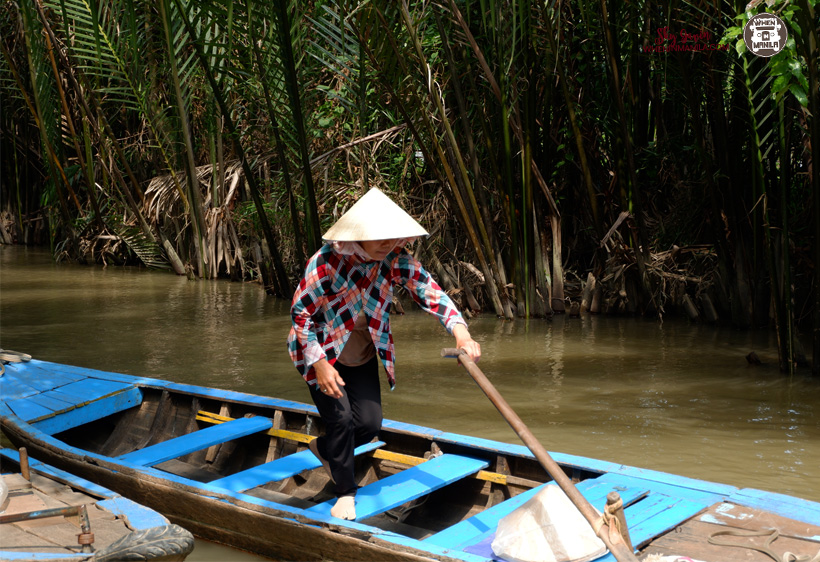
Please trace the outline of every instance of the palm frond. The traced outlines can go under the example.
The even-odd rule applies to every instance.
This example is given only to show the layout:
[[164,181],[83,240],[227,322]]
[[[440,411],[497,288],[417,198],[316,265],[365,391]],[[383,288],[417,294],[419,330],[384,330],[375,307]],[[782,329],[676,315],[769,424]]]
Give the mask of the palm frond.
[[[63,17],[63,28],[68,35],[71,52],[75,54],[77,67],[94,83],[99,92],[100,96],[119,103],[127,110],[140,111],[140,99],[134,95],[136,90],[133,75],[134,71],[132,57],[124,53],[140,49],[140,35],[134,33],[120,34],[118,24],[124,7],[122,3],[111,1],[107,4],[85,0],[46,1],[45,6]],[[139,42],[135,45],[129,44],[135,39]]]
[[[145,52],[153,48],[141,30],[150,26],[148,11],[137,11],[133,3],[126,0],[46,0],[46,6],[62,17],[62,28],[66,35],[63,40],[75,66],[103,104],[113,114],[123,110],[132,111],[145,122],[151,134],[151,139],[169,170],[174,170],[173,162],[178,151],[176,126],[167,104],[161,106],[151,99],[156,95],[144,81],[143,74],[147,63],[144,59]],[[123,30],[122,21],[128,22],[128,28]]]
[[144,264],[149,268],[154,269],[171,269],[160,248],[154,240],[146,236],[142,229],[136,226],[129,226],[120,224],[112,227],[117,236],[119,236],[128,247],[140,260]]
[[59,203],[62,211],[67,214],[66,201],[58,202],[60,195],[60,186],[62,154],[62,137],[59,125],[61,121],[57,93],[54,87],[55,78],[51,67],[48,62],[49,58],[36,11],[29,3],[22,3],[20,8],[21,22],[25,34],[27,59],[31,89],[31,96],[34,105],[35,115],[48,165],[51,171],[53,191],[49,190],[44,191],[43,198],[44,205]]

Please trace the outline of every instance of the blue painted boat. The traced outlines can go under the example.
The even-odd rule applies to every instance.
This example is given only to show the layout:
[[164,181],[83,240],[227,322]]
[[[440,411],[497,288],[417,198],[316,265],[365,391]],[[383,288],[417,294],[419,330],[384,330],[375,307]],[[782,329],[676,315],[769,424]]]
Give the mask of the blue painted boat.
[[[499,522],[537,494],[552,479],[526,447],[386,420],[377,441],[357,449],[357,521],[346,521],[331,517],[332,483],[306,445],[324,429],[314,406],[284,400],[33,360],[7,364],[1,387],[0,425],[14,445],[27,447],[32,455],[154,508],[195,535],[274,558],[290,560],[451,560],[485,562],[498,559],[491,547]],[[820,503],[783,495],[707,482],[583,457],[552,453],[553,458],[592,505],[603,512],[608,494],[619,493],[634,553],[640,556],[684,556],[709,562],[748,561],[756,540],[768,540],[773,550],[820,557]],[[767,532],[773,525],[779,530],[777,539],[748,537],[746,531]],[[598,560],[609,562],[615,557],[609,552]]]
[[0,504],[0,560],[20,562],[110,562],[120,560],[167,561],[183,561],[194,549],[194,537],[190,532],[169,522],[167,518],[152,510],[103,487],[27,456],[26,451],[3,448],[0,452],[2,497]]

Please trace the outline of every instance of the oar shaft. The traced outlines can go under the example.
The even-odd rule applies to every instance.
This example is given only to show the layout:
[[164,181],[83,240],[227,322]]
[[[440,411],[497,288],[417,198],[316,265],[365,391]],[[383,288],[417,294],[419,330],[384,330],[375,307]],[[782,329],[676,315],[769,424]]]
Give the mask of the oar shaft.
[[[459,361],[495,406],[539,462],[587,520],[594,529],[601,519],[600,515],[584,496],[580,493],[571,480],[535,437],[526,425],[510,406],[484,374],[466,353],[454,348],[446,348],[441,351],[442,357],[457,357]],[[619,562],[638,562],[633,552],[622,541],[614,543],[610,539],[608,525],[604,522],[596,532]]]

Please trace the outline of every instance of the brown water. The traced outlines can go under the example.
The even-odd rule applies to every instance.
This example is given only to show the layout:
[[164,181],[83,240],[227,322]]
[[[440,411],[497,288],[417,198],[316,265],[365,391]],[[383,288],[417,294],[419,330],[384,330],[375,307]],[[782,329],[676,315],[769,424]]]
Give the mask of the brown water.
[[[485,353],[479,365],[547,449],[745,487],[759,488],[820,501],[820,382],[803,375],[790,379],[777,372],[775,338],[769,331],[745,331],[694,324],[678,319],[665,320],[587,316],[582,318],[504,322],[488,316],[471,321],[471,331]],[[311,399],[289,359],[284,342],[289,328],[288,303],[265,296],[257,285],[206,281],[192,282],[168,273],[132,269],[55,265],[45,251],[0,246],[0,347],[27,352],[39,359],[280,397],[305,402]],[[434,319],[416,311],[392,320],[397,349],[397,388],[382,393],[387,418],[519,444],[517,437],[469,377],[454,361],[439,358],[439,350],[454,343]],[[200,541],[189,560],[260,560],[254,556]],[[753,350],[765,363],[752,368],[744,358]]]

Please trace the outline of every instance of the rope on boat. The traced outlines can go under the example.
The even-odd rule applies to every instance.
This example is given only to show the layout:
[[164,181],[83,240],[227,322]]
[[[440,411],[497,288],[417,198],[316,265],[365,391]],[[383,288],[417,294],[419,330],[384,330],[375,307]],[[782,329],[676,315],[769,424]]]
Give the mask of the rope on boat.
[[617,515],[618,511],[623,508],[623,502],[619,495],[616,500],[612,503],[608,501],[601,516],[592,527],[596,535],[604,525],[608,525],[610,541],[614,542],[618,540],[625,541],[624,529],[622,529],[620,520]]
[[32,358],[31,355],[10,350],[7,350],[0,348],[0,378],[5,374],[5,363],[29,362]]
[[[813,557],[809,555],[798,555],[787,551],[781,556],[771,548],[771,544],[780,536],[780,532],[776,529],[758,531],[735,529],[729,530],[719,531],[711,535],[707,541],[711,544],[721,546],[727,546],[750,549],[766,554],[777,562],[820,562],[820,549]],[[720,539],[724,536],[749,537],[768,537],[762,547],[751,544],[740,544]]]
[[32,356],[28,354],[0,348],[0,359],[3,363],[14,362],[27,362],[31,360]]

